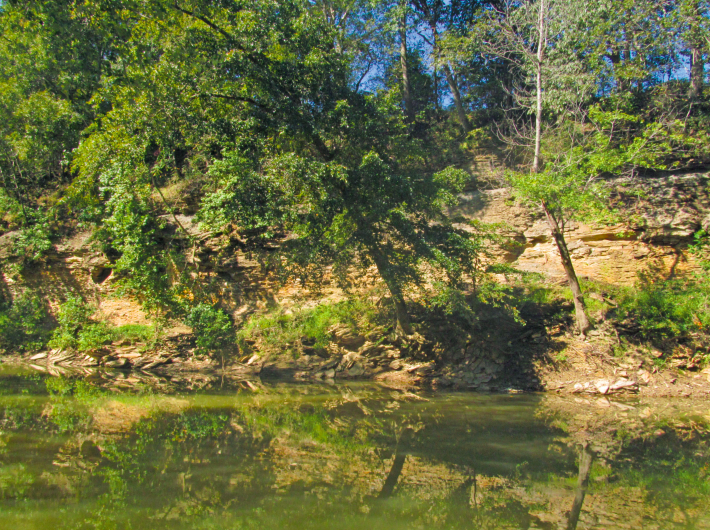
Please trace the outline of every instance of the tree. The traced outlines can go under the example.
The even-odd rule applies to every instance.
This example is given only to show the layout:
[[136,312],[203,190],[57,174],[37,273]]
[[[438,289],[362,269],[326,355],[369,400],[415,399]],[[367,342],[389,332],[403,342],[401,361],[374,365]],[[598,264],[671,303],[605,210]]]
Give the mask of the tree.
[[169,178],[182,179],[198,174],[206,191],[199,218],[212,230],[230,230],[232,226],[254,241],[262,241],[282,230],[293,234],[280,249],[294,273],[314,279],[333,263],[338,276],[345,279],[347,269],[363,269],[373,265],[390,291],[396,311],[397,330],[411,333],[406,307],[406,287],[424,280],[425,264],[454,285],[476,270],[475,257],[480,248],[476,232],[454,224],[443,213],[468,178],[463,170],[428,168],[426,146],[411,137],[408,124],[394,98],[398,91],[365,96],[353,89],[347,57],[333,46],[335,31],[325,18],[312,16],[307,1],[237,2],[222,6],[184,0],[142,3],[125,50],[125,69],[99,94],[112,108],[79,148],[74,167],[81,173],[72,185],[76,197],[93,197],[101,212],[105,241],[120,254],[119,265],[136,295],[166,306],[179,305],[179,278],[165,279],[177,273],[187,274],[194,264],[179,264],[179,257],[158,252],[157,239],[165,207],[153,192]]
[[[431,33],[431,41],[428,42],[431,45],[435,68],[434,75],[436,78],[436,67],[440,60],[440,43],[439,26],[441,19],[445,16],[447,7],[451,10],[452,6],[446,6],[441,0],[413,0],[412,4],[415,8],[428,27]],[[465,133],[471,132],[471,127],[462,98],[457,78],[451,66],[445,58],[442,66],[454,103],[458,119]]]
[[403,103],[404,101],[405,116],[409,122],[413,122],[415,118],[415,114],[413,105],[409,72],[407,38],[407,33],[409,28],[407,23],[408,13],[408,0],[400,0],[399,7],[399,17],[398,28],[400,48],[399,52]]
[[[113,8],[97,9],[100,2],[91,5],[73,0],[52,1],[30,0],[17,0],[0,5],[0,139],[0,216],[3,229],[20,230],[15,239],[15,251],[27,261],[38,261],[51,247],[51,222],[56,221],[62,209],[56,207],[59,192],[72,178],[70,167],[74,148],[78,145],[81,133],[97,116],[90,102],[124,35],[125,21],[121,21]],[[44,198],[43,208],[38,207],[39,198]]]
[[[575,304],[577,325],[580,333],[585,334],[591,325],[587,316],[582,291],[564,237],[564,224],[558,217],[564,211],[574,211],[580,203],[570,204],[569,200],[582,197],[569,180],[560,186],[554,169],[542,172],[541,148],[542,150],[544,108],[561,110],[572,105],[578,106],[590,97],[592,84],[575,52],[575,24],[581,14],[577,11],[581,6],[574,1],[562,0],[538,0],[531,3],[508,2],[502,10],[494,10],[478,24],[482,28],[475,38],[482,39],[483,48],[487,53],[509,61],[526,74],[515,93],[516,102],[534,115],[534,131],[532,135],[532,157],[529,176],[511,175],[511,183],[525,199],[533,198],[542,209],[559,252]],[[519,145],[527,139],[524,132],[511,141]],[[558,100],[559,92],[567,92],[566,97]],[[569,94],[569,88],[575,89],[576,94]]]
[[[230,222],[249,229],[276,224],[294,235],[281,249],[295,273],[306,279],[320,279],[329,265],[334,265],[334,274],[345,285],[354,265],[361,271],[373,264],[391,294],[396,312],[396,328],[400,333],[411,334],[405,298],[406,286],[423,282],[425,271],[422,265],[427,264],[444,280],[458,286],[467,276],[477,274],[476,258],[482,243],[475,232],[457,226],[445,216],[445,208],[456,201],[456,194],[469,178],[464,171],[450,169],[432,174],[406,162],[407,158],[417,157],[397,105],[387,100],[385,109],[373,107],[376,101],[361,100],[362,110],[350,109],[349,116],[362,122],[350,126],[359,134],[348,137],[349,152],[347,156],[326,162],[292,153],[276,156],[255,166],[235,152],[226,152],[223,160],[215,163],[211,171],[219,184],[218,190],[205,199],[201,216],[210,227],[219,228]],[[369,132],[378,131],[391,146],[368,143]],[[386,122],[395,124],[385,129]]]
[[707,2],[700,0],[679,0],[674,13],[676,16],[673,21],[680,33],[681,41],[685,44],[689,58],[689,96],[691,100],[697,101],[701,98],[704,86],[705,68],[705,58],[709,34],[707,20],[709,7]]
[[334,29],[335,35],[334,47],[337,53],[342,54],[348,58],[351,74],[351,82],[355,91],[372,87],[372,79],[376,77],[376,72],[381,65],[387,62],[387,58],[396,38],[395,33],[389,29],[392,6],[391,0],[315,0],[311,5],[312,12],[317,16],[322,18]]

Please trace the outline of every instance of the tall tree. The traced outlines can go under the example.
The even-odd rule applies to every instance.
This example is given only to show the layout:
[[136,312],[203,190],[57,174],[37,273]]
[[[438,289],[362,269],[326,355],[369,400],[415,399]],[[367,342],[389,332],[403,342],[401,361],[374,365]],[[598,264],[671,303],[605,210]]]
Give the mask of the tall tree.
[[682,40],[687,48],[689,59],[689,96],[691,100],[696,101],[701,97],[704,85],[707,43],[710,36],[707,20],[710,7],[706,1],[698,0],[680,0],[676,10],[678,15],[674,21],[678,24]]
[[426,270],[454,286],[479,272],[477,258],[481,243],[476,230],[466,230],[443,215],[469,177],[464,172],[450,168],[440,171],[427,165],[427,146],[410,135],[410,126],[393,94],[365,95],[353,90],[347,55],[333,46],[334,28],[325,18],[312,16],[310,3],[299,0],[239,2],[211,6],[196,0],[156,1],[137,6],[137,23],[127,44],[125,71],[99,93],[112,108],[81,145],[74,166],[81,173],[72,185],[79,196],[92,189],[101,207],[104,240],[120,254],[116,269],[129,280],[132,293],[164,305],[180,303],[174,279],[166,284],[169,272],[185,268],[176,257],[156,250],[162,206],[153,191],[169,179],[197,177],[206,181],[200,216],[205,226],[217,231],[237,230],[256,245],[281,230],[293,234],[279,249],[287,270],[306,278],[318,279],[334,264],[337,277],[345,281],[349,274],[374,266],[391,294],[399,332],[411,333],[406,304],[407,289],[422,282]]
[[[440,44],[439,25],[445,14],[447,6],[440,0],[412,0],[412,4],[431,32],[431,39],[430,44],[432,48],[432,54],[434,58],[434,64],[436,65],[440,59]],[[460,124],[466,133],[470,132],[472,127],[468,118],[459,87],[457,78],[451,66],[445,58],[442,66],[451,94]]]
[[407,23],[408,17],[408,0],[400,0],[399,7],[399,23],[398,28],[400,48],[399,52],[401,73],[402,93],[406,117],[409,122],[415,121],[415,114],[413,104],[408,61],[407,33],[409,28]]
[[[570,104],[577,105],[585,99],[590,97],[592,84],[576,51],[575,31],[581,5],[573,0],[537,0],[529,3],[508,2],[502,10],[494,10],[480,22],[482,32],[475,37],[482,40],[483,48],[486,52],[511,62],[528,75],[516,89],[516,101],[534,116],[534,127],[531,135],[518,136],[511,141],[516,145],[529,141],[532,148],[531,175],[526,183],[524,177],[514,178],[510,181],[520,189],[527,198],[534,197],[543,212],[559,254],[575,304],[577,326],[581,334],[585,334],[591,325],[586,312],[584,298],[564,236],[564,225],[558,217],[562,210],[550,203],[556,192],[545,194],[545,187],[554,188],[551,182],[546,184],[544,177],[540,177],[544,162],[541,157],[545,108],[561,111]],[[569,92],[570,87],[577,94],[565,94],[565,98],[559,98],[560,92]]]

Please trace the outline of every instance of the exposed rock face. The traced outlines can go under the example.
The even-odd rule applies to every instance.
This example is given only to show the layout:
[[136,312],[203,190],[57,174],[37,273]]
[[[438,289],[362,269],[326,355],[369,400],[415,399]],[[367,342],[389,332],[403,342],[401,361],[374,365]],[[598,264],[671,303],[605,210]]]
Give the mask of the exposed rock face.
[[[581,223],[569,223],[564,231],[578,276],[616,284],[631,284],[636,280],[638,272],[655,266],[667,274],[695,268],[694,258],[685,251],[697,231],[710,226],[710,173],[688,173],[665,176],[615,180],[625,222],[615,226],[592,226]],[[563,280],[564,274],[556,247],[542,213],[515,204],[509,189],[476,190],[462,195],[460,204],[451,212],[488,223],[500,223],[506,225],[508,234],[519,244],[500,250],[503,260],[525,271],[544,273]]]
[[[591,226],[580,223],[569,223],[564,230],[578,275],[615,284],[631,284],[636,280],[638,272],[654,266],[668,274],[694,268],[693,256],[686,252],[695,232],[710,225],[710,172],[678,174],[615,180],[626,223],[615,226]],[[303,288],[297,281],[284,286],[277,284],[237,234],[216,236],[202,231],[192,215],[165,215],[167,230],[178,240],[186,231],[195,242],[184,244],[187,259],[195,265],[194,278],[207,282],[237,320],[272,303],[287,303],[303,295]],[[35,290],[48,300],[54,311],[68,293],[79,293],[98,304],[103,318],[116,325],[149,322],[136,303],[129,300],[111,298],[116,285],[111,262],[92,244],[90,232],[77,232],[71,237],[58,242],[47,257],[45,266],[33,268],[18,278],[13,278],[5,271],[0,271],[0,288],[13,295],[27,288]],[[461,195],[461,202],[451,213],[486,222],[503,224],[515,244],[499,249],[500,258],[522,270],[544,273],[564,282],[564,276],[557,250],[541,212],[516,205],[508,188],[487,190],[473,190]],[[471,169],[478,177],[478,182],[500,182],[500,168],[495,154],[478,157]],[[11,260],[13,233],[0,235],[0,260]],[[359,337],[341,337],[347,349],[357,350],[365,339]],[[336,286],[325,286],[321,295],[334,299],[342,295]],[[373,275],[362,281],[374,281],[374,270]]]

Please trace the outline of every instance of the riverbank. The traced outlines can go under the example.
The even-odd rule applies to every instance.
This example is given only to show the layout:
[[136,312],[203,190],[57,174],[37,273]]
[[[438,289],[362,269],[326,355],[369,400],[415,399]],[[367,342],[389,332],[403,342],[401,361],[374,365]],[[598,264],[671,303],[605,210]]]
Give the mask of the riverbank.
[[3,363],[28,367],[39,372],[54,375],[90,376],[97,372],[109,371],[151,377],[208,379],[213,376],[239,380],[271,379],[331,382],[350,380],[369,380],[402,387],[462,390],[487,393],[545,392],[586,396],[625,396],[697,398],[710,396],[710,369],[694,364],[691,352],[682,350],[668,357],[653,348],[627,348],[622,356],[614,355],[615,337],[602,328],[587,338],[544,328],[532,327],[515,336],[508,333],[487,333],[458,351],[442,350],[442,346],[418,333],[406,338],[362,336],[345,326],[335,326],[329,330],[331,340],[324,349],[316,349],[305,343],[290,346],[299,352],[284,351],[250,352],[245,356],[224,360],[197,353],[192,335],[188,333],[168,333],[157,348],[147,351],[139,344],[113,344],[98,358],[83,354],[53,350],[31,355],[11,355],[3,357]]

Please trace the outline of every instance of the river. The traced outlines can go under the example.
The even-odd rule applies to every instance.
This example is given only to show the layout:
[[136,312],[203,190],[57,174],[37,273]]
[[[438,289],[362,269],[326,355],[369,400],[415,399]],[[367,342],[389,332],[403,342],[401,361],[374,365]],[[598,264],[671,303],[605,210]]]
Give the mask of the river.
[[118,372],[88,379],[55,377],[0,367],[0,528],[13,529],[329,529],[549,529],[684,528],[710,529],[710,405],[707,401],[673,400],[615,400],[536,394],[431,393],[371,384],[297,384],[274,381],[199,380],[193,384],[141,379]]

